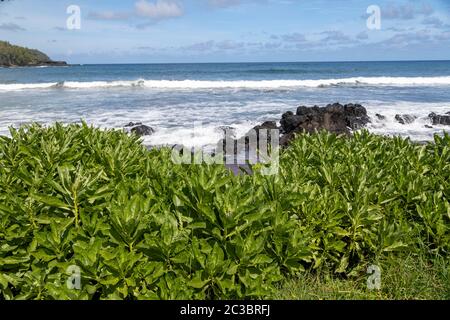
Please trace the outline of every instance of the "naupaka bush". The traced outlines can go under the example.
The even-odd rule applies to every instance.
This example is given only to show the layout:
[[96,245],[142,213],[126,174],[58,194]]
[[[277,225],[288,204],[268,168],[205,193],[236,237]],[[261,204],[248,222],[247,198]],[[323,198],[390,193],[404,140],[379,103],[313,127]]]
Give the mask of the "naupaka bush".
[[[82,125],[55,125],[47,128],[33,124],[11,132],[11,137],[0,137],[0,298],[5,299],[204,299],[265,298],[273,292],[280,281],[308,270],[329,270],[341,277],[364,273],[367,265],[386,255],[400,255],[404,252],[448,256],[450,241],[449,177],[450,173],[450,136],[436,137],[434,144],[420,146],[400,138],[386,138],[362,132],[349,139],[325,133],[299,136],[281,156],[279,175],[263,176],[255,166],[253,175],[235,176],[221,165],[177,165],[172,163],[170,149],[147,150],[135,136],[112,130],[105,131]],[[81,269],[81,290],[69,289],[66,284],[71,265]]]

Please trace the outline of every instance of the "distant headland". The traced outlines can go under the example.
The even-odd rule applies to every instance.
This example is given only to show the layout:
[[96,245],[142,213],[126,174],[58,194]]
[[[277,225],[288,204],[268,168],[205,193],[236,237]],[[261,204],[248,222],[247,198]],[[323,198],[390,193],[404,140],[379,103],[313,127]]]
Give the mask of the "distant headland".
[[47,55],[35,49],[30,49],[10,44],[9,42],[4,41],[0,41],[0,67],[25,67],[48,66],[65,66],[68,64],[63,61],[54,61],[50,59]]

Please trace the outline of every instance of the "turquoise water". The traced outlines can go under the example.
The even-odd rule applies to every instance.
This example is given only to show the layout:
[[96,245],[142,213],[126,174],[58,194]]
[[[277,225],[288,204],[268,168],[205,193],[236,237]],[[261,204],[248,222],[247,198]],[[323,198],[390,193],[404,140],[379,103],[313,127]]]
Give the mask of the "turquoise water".
[[[334,102],[349,103],[360,103],[366,106],[371,116],[379,112],[388,118],[384,121],[375,120],[369,127],[371,131],[382,134],[409,136],[418,140],[430,139],[434,133],[442,132],[443,127],[425,128],[429,121],[426,116],[431,112],[441,113],[450,111],[450,61],[424,62],[374,62],[278,63],[204,64],[90,65],[62,67],[0,69],[0,134],[6,134],[8,126],[16,126],[33,121],[49,124],[58,121],[68,123],[84,120],[97,126],[108,128],[121,128],[130,121],[140,121],[155,128],[156,133],[144,141],[149,144],[182,143],[190,145],[205,145],[213,143],[221,137],[218,127],[224,125],[236,128],[237,134],[244,133],[257,123],[267,120],[278,120],[283,112],[296,109],[298,105],[323,105]],[[415,114],[419,119],[411,125],[400,125],[393,120],[397,113]],[[194,124],[203,127],[195,137],[190,137]]]

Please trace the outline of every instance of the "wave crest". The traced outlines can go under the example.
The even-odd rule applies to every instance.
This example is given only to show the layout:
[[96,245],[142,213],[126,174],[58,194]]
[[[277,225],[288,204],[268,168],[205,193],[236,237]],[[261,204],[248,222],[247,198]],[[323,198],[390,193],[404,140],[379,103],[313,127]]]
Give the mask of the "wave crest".
[[4,84],[0,84],[0,90],[5,91],[25,90],[34,89],[50,89],[54,88],[77,89],[104,88],[127,87],[132,87],[155,89],[193,90],[204,89],[265,89],[308,88],[319,88],[347,86],[446,86],[450,85],[450,76],[445,76],[441,77],[359,77],[336,79],[306,80],[236,80],[224,81],[216,80],[212,81],[202,80],[148,80],[140,79],[133,81],[100,81],[84,82],[64,81],[53,83]]

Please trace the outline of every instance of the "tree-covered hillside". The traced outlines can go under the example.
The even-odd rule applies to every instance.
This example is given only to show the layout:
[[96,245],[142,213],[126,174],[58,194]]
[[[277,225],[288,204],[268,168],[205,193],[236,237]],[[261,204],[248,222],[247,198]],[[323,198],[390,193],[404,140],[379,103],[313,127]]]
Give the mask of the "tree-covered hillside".
[[53,61],[45,54],[37,50],[16,46],[4,41],[0,41],[0,66],[4,67],[23,66],[55,65],[65,65],[65,62],[57,61]]

